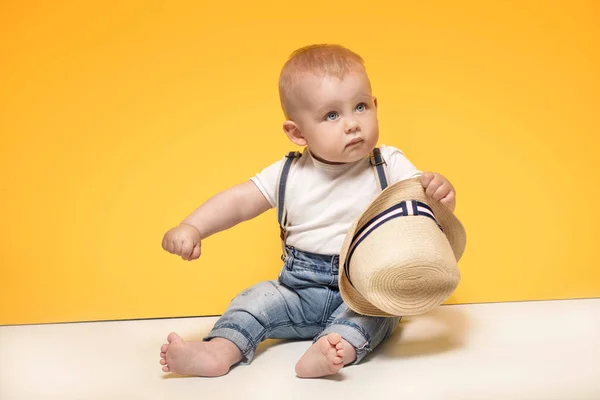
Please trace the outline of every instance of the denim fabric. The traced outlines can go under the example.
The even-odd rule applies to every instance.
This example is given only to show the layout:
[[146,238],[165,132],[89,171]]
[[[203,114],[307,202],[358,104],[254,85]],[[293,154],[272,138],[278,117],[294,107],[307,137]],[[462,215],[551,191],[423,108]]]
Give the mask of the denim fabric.
[[311,339],[315,341],[321,337],[333,332],[338,333],[357,350],[357,358],[354,363],[358,363],[371,351],[392,333],[399,323],[400,318],[371,317],[358,314],[350,309],[343,303],[338,287],[339,255],[322,255],[304,252],[288,246],[286,259],[278,279],[259,283],[243,291],[234,298],[227,309],[204,340],[209,340],[216,337],[228,339],[238,346],[244,357],[242,364],[249,364],[253,358],[258,344],[266,339]]

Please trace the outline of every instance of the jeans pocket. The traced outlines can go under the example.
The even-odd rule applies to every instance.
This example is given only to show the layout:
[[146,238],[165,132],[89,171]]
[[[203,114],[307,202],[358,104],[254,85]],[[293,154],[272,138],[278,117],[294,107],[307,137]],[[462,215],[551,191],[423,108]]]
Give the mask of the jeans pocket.
[[286,257],[284,262],[283,269],[287,270],[288,271],[292,271],[293,269],[294,259],[294,255],[291,253],[293,252],[288,251],[288,253]]
[[286,278],[287,273],[291,272],[293,269],[293,260],[294,258],[292,253],[288,250],[286,256],[284,259],[284,262],[279,274],[278,280],[283,283]]

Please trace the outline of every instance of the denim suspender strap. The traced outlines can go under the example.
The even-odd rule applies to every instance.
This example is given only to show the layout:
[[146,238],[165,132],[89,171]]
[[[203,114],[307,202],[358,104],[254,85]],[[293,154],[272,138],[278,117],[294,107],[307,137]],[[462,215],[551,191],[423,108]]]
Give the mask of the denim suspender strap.
[[388,185],[389,179],[387,175],[387,165],[381,154],[380,148],[375,147],[372,152],[369,159],[371,164],[374,168],[376,176],[376,180],[379,187],[382,192]]
[[277,206],[277,212],[278,222],[280,226],[280,236],[282,243],[282,260],[285,260],[287,254],[286,247],[287,229],[286,231],[287,223],[287,212],[285,206],[285,196],[288,176],[292,166],[298,160],[302,154],[297,151],[293,152],[289,152],[284,158],[278,180],[276,196]]

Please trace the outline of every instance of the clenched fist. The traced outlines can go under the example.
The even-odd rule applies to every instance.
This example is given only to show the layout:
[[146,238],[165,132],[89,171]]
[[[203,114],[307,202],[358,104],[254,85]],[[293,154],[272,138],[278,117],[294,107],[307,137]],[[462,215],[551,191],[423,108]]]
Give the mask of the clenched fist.
[[175,227],[166,232],[163,238],[162,245],[163,249],[172,254],[178,255],[182,257],[182,259],[190,261],[193,260],[198,259],[201,253],[201,236],[199,231],[191,225],[182,224]]

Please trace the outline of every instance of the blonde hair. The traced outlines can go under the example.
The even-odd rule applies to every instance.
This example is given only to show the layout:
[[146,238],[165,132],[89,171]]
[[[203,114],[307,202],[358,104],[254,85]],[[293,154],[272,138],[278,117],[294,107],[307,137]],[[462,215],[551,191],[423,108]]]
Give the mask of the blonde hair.
[[331,76],[342,79],[350,72],[358,67],[365,70],[364,61],[359,55],[348,49],[340,45],[328,44],[315,44],[300,48],[292,53],[282,69],[279,80],[279,91],[281,106],[286,117],[290,118],[290,110],[294,93],[294,87],[297,83],[298,77],[304,74],[313,74],[319,76]]

